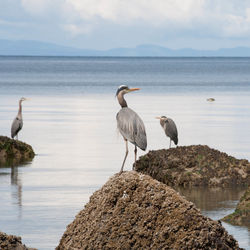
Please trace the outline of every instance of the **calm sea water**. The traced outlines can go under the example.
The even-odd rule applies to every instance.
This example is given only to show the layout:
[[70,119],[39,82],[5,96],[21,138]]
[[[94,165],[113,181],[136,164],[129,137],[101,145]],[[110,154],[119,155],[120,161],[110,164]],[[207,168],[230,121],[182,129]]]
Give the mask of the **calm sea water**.
[[[132,87],[141,87],[140,91],[128,94],[126,98],[129,106],[141,116],[145,123],[148,139],[148,150],[154,150],[168,147],[169,142],[154,116],[165,115],[171,117],[176,122],[179,132],[179,145],[206,144],[236,157],[250,160],[250,58],[98,58],[64,57],[0,57],[0,134],[10,136],[10,126],[17,112],[19,98],[23,96],[31,99],[23,103],[24,126],[18,138],[32,145],[37,155],[31,163],[17,167],[0,169],[0,230],[10,234],[20,235],[26,245],[40,249],[52,249],[56,247],[66,227],[84,206],[92,193],[103,185],[112,175],[120,170],[125,151],[125,145],[116,128],[116,114],[120,108],[115,97],[115,93],[119,85],[126,84]],[[218,219],[232,212],[244,190],[240,189],[199,189],[193,190],[180,190],[180,192],[194,202],[206,216]],[[225,228],[239,241],[241,247],[250,249],[250,227],[237,227],[224,223]],[[130,152],[125,166],[125,170],[131,170],[133,161],[133,146],[129,145]],[[217,100],[211,104],[205,100],[211,96]],[[139,155],[146,153],[140,150]]]

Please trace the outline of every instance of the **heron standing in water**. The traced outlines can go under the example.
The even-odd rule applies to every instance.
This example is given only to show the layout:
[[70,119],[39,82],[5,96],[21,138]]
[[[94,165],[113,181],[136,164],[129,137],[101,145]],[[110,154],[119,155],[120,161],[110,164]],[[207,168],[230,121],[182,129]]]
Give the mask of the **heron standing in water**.
[[13,139],[16,135],[16,139],[18,140],[18,132],[22,129],[23,125],[22,110],[22,102],[28,99],[24,98],[23,96],[19,101],[19,108],[18,113],[15,119],[13,120],[11,128],[11,136]]
[[147,141],[145,128],[144,124],[142,120],[139,116],[138,114],[128,107],[126,100],[124,99],[124,95],[133,91],[139,90],[139,88],[130,88],[127,86],[123,85],[118,88],[116,95],[119,103],[121,106],[121,110],[118,112],[116,117],[117,121],[117,126],[119,130],[125,141],[126,147],[126,151],[125,155],[120,172],[121,173],[123,172],[123,168],[128,154],[128,141],[135,145],[135,151],[134,149],[135,157],[135,163],[136,161],[137,151],[137,147],[145,151],[147,146]]
[[178,143],[178,133],[177,128],[174,122],[171,118],[167,118],[166,116],[162,116],[160,117],[156,117],[156,119],[160,119],[160,124],[165,132],[166,136],[170,137],[170,142],[169,149],[171,146],[171,140],[173,140],[176,146]]

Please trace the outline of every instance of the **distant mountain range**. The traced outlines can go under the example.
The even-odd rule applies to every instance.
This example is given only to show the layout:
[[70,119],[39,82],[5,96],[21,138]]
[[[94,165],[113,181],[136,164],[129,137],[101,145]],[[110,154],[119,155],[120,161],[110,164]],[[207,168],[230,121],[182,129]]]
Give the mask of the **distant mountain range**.
[[116,48],[108,50],[96,50],[82,49],[64,46],[51,43],[37,41],[27,40],[19,40],[15,41],[9,40],[0,40],[0,55],[6,55],[15,56],[19,55],[30,56],[124,56],[124,57],[128,56],[141,57],[145,56],[154,57],[250,57],[250,48],[246,47],[224,48],[216,50],[197,50],[189,48],[179,49],[175,50],[160,46],[154,45],[140,45],[134,48]]

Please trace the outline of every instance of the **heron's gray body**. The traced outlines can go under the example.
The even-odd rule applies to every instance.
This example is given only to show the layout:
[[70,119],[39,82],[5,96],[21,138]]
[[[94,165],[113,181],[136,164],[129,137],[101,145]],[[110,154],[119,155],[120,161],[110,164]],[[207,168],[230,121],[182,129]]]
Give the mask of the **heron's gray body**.
[[170,118],[166,118],[165,120],[161,120],[160,123],[165,133],[168,137],[170,137],[171,141],[172,139],[177,146],[178,143],[178,134],[176,125],[172,119]]
[[117,114],[116,118],[117,120],[117,126],[120,132],[124,138],[128,140],[133,144],[143,150],[146,150],[147,144],[146,134],[144,124],[138,114],[131,109],[127,107],[123,107]]
[[11,130],[11,137],[14,138],[16,136],[18,140],[18,132],[22,129],[23,125],[22,110],[22,102],[26,100],[26,98],[22,97],[19,101],[19,108],[17,116],[15,118],[12,123]]
[[11,128],[11,136],[13,139],[16,135],[17,137],[18,132],[22,129],[23,125],[23,121],[22,116],[17,115],[15,119],[13,120]]

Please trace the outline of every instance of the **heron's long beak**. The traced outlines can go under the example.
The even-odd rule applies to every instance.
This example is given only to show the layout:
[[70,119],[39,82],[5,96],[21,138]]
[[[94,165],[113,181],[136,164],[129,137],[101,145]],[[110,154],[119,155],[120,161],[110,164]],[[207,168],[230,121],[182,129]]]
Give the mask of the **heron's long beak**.
[[140,88],[131,88],[127,91],[130,92],[140,90]]
[[155,117],[155,119],[161,119],[161,117]]

